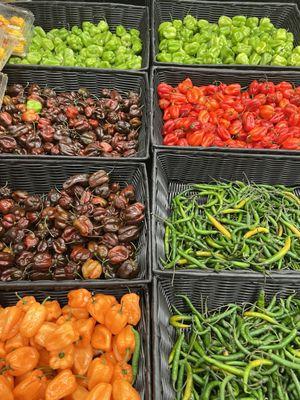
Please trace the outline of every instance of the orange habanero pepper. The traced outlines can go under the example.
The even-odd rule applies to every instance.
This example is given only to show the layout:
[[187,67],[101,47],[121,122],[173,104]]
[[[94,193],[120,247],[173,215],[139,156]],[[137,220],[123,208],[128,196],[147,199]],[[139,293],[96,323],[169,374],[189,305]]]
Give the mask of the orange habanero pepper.
[[132,384],[133,380],[133,374],[131,365],[124,362],[119,362],[115,365],[114,369],[114,373],[113,376],[112,381],[119,380],[125,380],[131,384]]
[[91,343],[93,347],[94,348],[100,350],[104,352],[110,352],[112,348],[112,334],[108,328],[103,325],[96,325],[96,326],[92,335],[91,339]]
[[[127,325],[126,327],[122,329],[120,333],[114,338],[114,345],[113,347],[115,356],[118,361],[124,361],[126,362],[130,360],[132,354],[133,354],[135,347],[135,338],[131,325]],[[121,357],[121,359],[118,358]]]
[[87,306],[87,304],[92,296],[91,293],[86,289],[83,288],[79,289],[73,290],[68,293],[68,305],[71,307],[79,308],[83,308]]
[[79,319],[87,319],[89,318],[89,314],[86,308],[82,308],[78,307],[77,308],[73,307],[71,307],[68,305],[67,305],[62,308],[62,312],[64,316],[69,316],[69,318],[74,317],[72,318]]
[[99,323],[104,324],[105,316],[105,314],[110,307],[114,304],[118,304],[114,296],[111,296],[102,294],[98,294],[94,296],[93,296],[88,303],[87,308],[87,310],[94,319]]
[[47,316],[47,312],[45,306],[37,302],[30,305],[21,323],[20,328],[20,332],[22,336],[27,337],[29,338],[35,336],[38,331],[42,325],[45,321]]
[[115,335],[119,334],[121,331],[126,325],[128,321],[128,312],[122,308],[121,304],[114,304],[109,308],[105,314],[105,316],[104,325]]
[[14,400],[14,397],[11,389],[8,384],[5,377],[1,375],[0,376],[0,399],[3,400]]
[[60,350],[51,351],[49,357],[49,365],[52,369],[56,370],[57,369],[65,369],[72,368],[74,361],[74,345],[72,344]]
[[38,367],[49,367],[50,352],[48,352],[45,348],[41,348],[43,349],[39,350],[40,357],[39,360],[37,368]]
[[58,326],[53,322],[44,322],[34,337],[34,342],[38,345],[44,347],[45,347],[49,337],[57,330]]
[[113,388],[112,397],[113,400],[141,400],[139,393],[135,390],[131,384],[124,380],[115,380],[112,385]]
[[112,350],[111,352],[107,352],[102,355],[102,359],[103,358],[113,363],[114,365],[117,364],[117,360]]
[[92,348],[90,344],[89,344],[85,347],[79,347],[75,346],[74,353],[74,357],[73,372],[77,375],[85,375],[93,358],[93,352]]
[[90,390],[96,385],[99,383],[110,383],[113,376],[114,368],[114,364],[110,361],[106,359],[101,356],[102,357],[96,358],[91,362],[91,363],[88,369],[87,375],[88,381],[88,389]]
[[4,310],[6,310],[3,324],[0,340],[5,341],[11,338],[17,334],[18,332],[14,333],[14,331],[17,325],[18,325],[19,329],[21,327],[18,324],[23,316],[23,312],[20,308],[16,306],[11,306],[13,307],[8,307]]
[[13,376],[19,376],[29,371],[33,370],[37,366],[39,359],[39,353],[34,347],[25,346],[17,349],[7,354],[6,358],[6,362],[10,370],[10,374]]
[[26,296],[22,298],[17,302],[16,306],[20,308],[25,312],[26,312],[31,305],[35,303],[36,303],[36,299],[32,296]]
[[40,400],[40,392],[43,385],[43,381],[47,380],[42,371],[40,370],[33,370],[29,375],[29,376],[22,381],[14,388],[13,393],[15,400]]
[[105,400],[111,400],[112,389],[112,385],[108,383],[99,383],[91,390],[86,399],[87,400],[100,400],[98,399]]
[[68,346],[78,340],[78,335],[75,331],[73,324],[70,322],[66,322],[61,325],[57,327],[57,328],[53,333],[49,335],[45,344],[45,348],[49,351],[52,351],[59,350]]
[[79,335],[79,339],[76,344],[78,347],[83,346],[81,347],[86,347],[91,341],[92,334],[95,326],[95,321],[92,317],[88,319],[84,319],[76,320],[74,323],[74,327],[76,331]]
[[126,310],[128,314],[128,323],[134,326],[137,325],[140,320],[141,316],[141,311],[139,303],[140,299],[140,297],[135,293],[129,293],[122,296],[121,300],[121,304],[124,310]]
[[86,400],[87,397],[89,393],[87,389],[82,386],[78,385],[77,389],[69,396],[64,399],[67,400]]
[[17,333],[15,336],[7,340],[5,344],[5,352],[8,353],[16,349],[24,346],[28,346],[29,342],[28,338],[23,337],[20,333]]
[[50,322],[55,321],[61,316],[62,312],[60,305],[58,301],[54,300],[55,301],[47,301],[44,303],[47,313],[46,321]]
[[77,384],[75,376],[72,374],[71,370],[67,369],[60,372],[47,386],[45,396],[45,400],[58,400],[62,399],[67,396],[71,395],[77,388]]

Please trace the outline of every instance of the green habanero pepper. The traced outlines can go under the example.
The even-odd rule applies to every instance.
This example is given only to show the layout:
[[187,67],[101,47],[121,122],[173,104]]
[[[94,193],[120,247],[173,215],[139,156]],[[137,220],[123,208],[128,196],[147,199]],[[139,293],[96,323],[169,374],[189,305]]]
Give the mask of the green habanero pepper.
[[292,53],[288,59],[288,65],[295,66],[299,66],[300,64],[300,54],[296,53]]
[[231,26],[221,26],[219,29],[220,34],[224,35],[225,36],[229,36],[231,33]]
[[180,52],[176,52],[172,54],[172,62],[177,63],[186,63],[185,60],[185,54]]
[[292,42],[293,44],[294,40],[294,36],[292,32],[287,32],[287,38],[286,36],[287,41]]
[[234,64],[235,62],[234,58],[230,56],[226,57],[224,60],[223,58],[223,63],[226,64]]
[[104,44],[106,44],[113,36],[113,35],[110,31],[106,31],[103,35]]
[[74,50],[76,51],[80,50],[83,46],[83,44],[81,38],[73,34],[72,33],[69,37],[68,35],[67,41],[68,45]]
[[79,54],[82,58],[86,58],[89,57],[89,53],[87,49],[88,48],[82,48],[79,53]]
[[156,57],[157,61],[162,62],[163,62],[167,63],[172,62],[172,55],[170,53],[164,52],[160,52],[162,53],[158,53]]
[[118,25],[116,28],[115,32],[117,36],[121,38],[123,35],[127,34],[127,30],[125,29],[123,25]]
[[249,64],[254,65],[259,65],[259,64],[261,60],[261,56],[255,52],[254,52],[250,55],[249,60]]
[[162,37],[168,39],[172,39],[176,38],[177,34],[177,32],[176,28],[171,25],[171,26],[164,28],[161,32]]
[[41,53],[37,52],[28,52],[26,58],[30,64],[39,64],[41,60],[42,56],[41,57]]
[[42,105],[40,101],[36,100],[28,100],[26,103],[26,109],[29,110],[33,110],[37,113],[40,113],[42,109]]
[[58,30],[57,35],[59,37],[63,40],[65,40],[69,34],[69,32],[66,28],[62,28]]
[[248,18],[247,18],[246,22],[246,26],[250,28],[254,28],[258,26],[259,20],[257,17],[250,17]]
[[136,54],[137,54],[141,53],[142,49],[142,44],[141,40],[137,38],[135,40],[133,37],[132,42],[132,47],[131,47],[133,52]]
[[271,65],[284,66],[288,65],[287,64],[287,62],[286,58],[283,57],[279,55],[276,55],[272,58]]
[[197,23],[199,29],[200,28],[201,30],[205,30],[208,29],[210,25],[209,21],[208,21],[204,19],[199,19]]
[[75,66],[76,64],[76,58],[74,57],[64,57],[63,64],[65,66]]
[[296,46],[293,50],[293,53],[300,54],[300,46]]
[[97,35],[98,33],[99,35],[99,30],[97,26],[94,25],[93,24],[89,30],[89,33],[91,37],[93,37]]
[[140,31],[134,28],[133,28],[129,30],[129,34],[133,37],[140,37]]
[[247,55],[248,54],[243,53],[239,53],[236,57],[235,60],[236,64],[245,64],[243,65],[249,64],[249,59]]
[[85,62],[86,67],[91,68],[97,68],[98,62],[99,60],[95,57],[88,57]]
[[102,46],[92,45],[91,45],[86,48],[89,56],[100,57],[102,56],[104,50]]
[[88,47],[89,45],[93,44],[93,39],[88,32],[84,31],[80,37],[84,46]]
[[197,19],[191,15],[189,15],[189,14],[185,16],[183,20],[183,23],[185,27],[193,31],[194,32],[196,31],[198,27],[197,23]]
[[285,41],[287,38],[287,33],[286,29],[280,28],[278,29],[277,29],[274,36],[275,36],[275,39],[281,40]]
[[[138,38],[130,35],[131,34],[127,33],[125,34],[120,38],[121,42],[124,46],[130,47],[132,43],[132,40],[138,40]],[[166,40],[168,39],[164,39],[162,40]]]
[[172,22],[173,27],[177,28],[175,29],[178,30],[182,27],[183,23],[182,20],[176,19],[175,18]]
[[253,46],[255,51],[259,54],[262,54],[267,51],[267,47],[268,47],[266,42],[262,41],[261,41],[257,44],[259,45]]
[[235,47],[235,49],[234,49],[236,53],[244,53],[248,56],[250,56],[250,55],[252,51],[252,47],[249,45],[244,44],[242,43],[238,43]]
[[101,20],[98,24],[97,27],[100,32],[107,32],[109,30],[109,26],[107,22],[105,20]]
[[42,27],[40,26],[35,26],[33,30],[33,32],[34,34],[42,37],[46,37],[46,33]]
[[43,56],[41,60],[40,64],[46,65],[50,65],[54,66],[62,64],[61,63],[60,58],[59,60],[56,56],[52,56],[51,58],[47,56],[45,57]]
[[61,44],[61,45],[56,46],[54,50],[55,52],[55,54],[63,54],[65,50],[66,49],[67,49],[66,45],[65,44]]
[[78,36],[81,36],[83,32],[82,29],[81,29],[77,26],[73,26],[71,29],[71,34]]
[[55,28],[53,29],[51,29],[46,35],[46,37],[52,40],[53,39],[57,36],[58,36],[59,29]]
[[219,17],[218,22],[219,27],[231,27],[232,23],[232,19],[230,17],[222,15],[222,16]]
[[71,58],[75,57],[74,51],[70,48],[65,48],[63,52],[63,55],[64,59],[67,58]]
[[232,33],[231,38],[234,43],[239,43],[244,39],[244,35],[243,34],[239,29],[236,28],[232,30]]
[[54,45],[52,41],[53,40],[47,39],[49,38],[46,38],[42,39],[42,47],[46,50],[50,50],[51,52],[54,48]]
[[163,51],[168,49],[169,42],[174,41],[172,40],[177,41],[176,39],[164,39],[160,41],[159,46],[159,51]]
[[266,52],[261,55],[260,65],[269,65],[272,60],[272,55],[270,53]]
[[199,50],[199,44],[197,42],[193,42],[191,43],[187,43],[184,47],[185,52],[190,56],[192,56],[196,55],[198,50]]
[[246,22],[247,18],[245,16],[241,15],[237,15],[232,18],[232,24],[237,27],[240,27],[246,24]]
[[172,53],[176,52],[182,48],[182,41],[177,39],[168,39],[170,40],[166,40],[166,47],[163,47],[159,46],[159,48],[161,51],[167,49],[168,51],[168,52]]
[[102,59],[103,61],[107,61],[111,64],[113,64],[115,59],[115,53],[113,51],[107,50],[105,51],[104,51],[102,55]]
[[[92,23],[88,21],[84,21],[83,23],[82,21],[82,31],[87,32],[89,32],[90,28],[94,25]],[[71,33],[74,33],[78,31],[77,29],[74,32],[73,29],[76,28],[80,29],[77,27],[73,27],[71,31],[73,32]]]
[[114,35],[105,43],[105,49],[108,50],[114,51],[118,49],[118,47],[122,44],[120,38]]

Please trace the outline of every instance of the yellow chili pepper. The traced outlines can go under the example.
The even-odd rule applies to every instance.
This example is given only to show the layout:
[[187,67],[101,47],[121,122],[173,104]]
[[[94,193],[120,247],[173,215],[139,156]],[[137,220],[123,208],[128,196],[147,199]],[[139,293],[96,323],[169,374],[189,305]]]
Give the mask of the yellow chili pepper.
[[283,233],[283,228],[281,224],[279,224],[278,228],[278,232],[277,233],[279,237],[281,237]]
[[178,321],[189,320],[189,322],[192,318],[191,316],[181,315],[173,315],[169,320],[170,325],[171,325],[177,328],[189,328],[190,326],[191,325],[184,324]]
[[220,222],[211,215],[207,213],[207,216],[212,225],[222,233],[226,238],[231,239],[232,237],[232,236],[229,230],[223,226]]
[[293,225],[292,224],[285,221],[283,221],[283,224],[287,226],[290,231],[292,231],[296,236],[300,238],[300,231]]
[[264,365],[269,365],[269,366],[273,365],[273,362],[269,360],[265,359],[258,359],[256,360],[250,361],[249,363],[245,369],[243,379],[244,391],[245,393],[249,393],[248,390],[248,382],[251,372],[252,369]]
[[258,233],[269,233],[269,230],[266,228],[262,227],[258,227],[252,230],[249,230],[246,234],[245,232],[244,238],[247,239],[257,234]]
[[238,213],[243,211],[237,208],[229,208],[224,210],[223,211],[222,209],[221,214],[225,214]]
[[247,202],[249,199],[244,199],[242,200],[233,208],[238,209],[239,209],[243,207]]
[[293,199],[299,206],[300,204],[300,200],[294,193],[290,192],[283,192],[285,195],[291,199]]

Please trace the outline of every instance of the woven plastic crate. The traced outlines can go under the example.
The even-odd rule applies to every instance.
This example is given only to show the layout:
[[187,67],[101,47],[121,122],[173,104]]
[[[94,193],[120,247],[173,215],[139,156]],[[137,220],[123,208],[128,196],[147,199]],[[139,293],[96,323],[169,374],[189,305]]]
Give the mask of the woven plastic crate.
[[[287,71],[247,70],[241,70],[237,71],[233,69],[190,68],[176,67],[154,67],[151,73],[151,77],[152,131],[152,143],[154,147],[169,150],[170,148],[175,149],[185,149],[201,151],[207,151],[208,147],[187,147],[169,146],[163,145],[163,138],[162,134],[163,122],[163,113],[159,106],[159,98],[157,92],[157,87],[160,83],[164,82],[173,86],[177,85],[189,76],[194,85],[207,85],[216,82],[222,82],[227,84],[234,83],[240,83],[242,87],[248,86],[253,80],[266,81],[272,81],[277,84],[282,81],[286,81],[290,82],[296,86],[300,86],[300,77],[298,72]],[[258,154],[264,153],[269,154],[282,154],[299,155],[300,152],[295,150],[273,149],[254,149],[232,148],[211,147],[210,149],[214,151],[245,153]]]
[[[134,5],[143,6],[150,6],[151,4],[151,0],[130,0],[130,4]],[[75,2],[87,2],[102,3],[106,1],[104,0],[72,0]],[[110,3],[124,4],[128,4],[128,1],[126,0],[110,0]],[[24,2],[24,0],[12,0],[10,1],[20,2]],[[26,2],[28,2],[33,1],[31,0],[26,0]],[[35,1],[45,1],[43,0],[33,0]]]
[[[0,160],[0,186],[7,184],[12,190],[25,190],[33,194],[36,193],[41,194],[46,193],[52,188],[56,187],[60,189],[63,183],[68,177],[80,173],[91,173],[103,169],[109,172],[111,181],[120,183],[121,187],[131,183],[135,188],[137,200],[145,204],[145,220],[143,223],[140,235],[136,245],[137,249],[137,261],[140,267],[140,272],[137,278],[130,280],[117,279],[107,280],[102,279],[96,280],[80,281],[82,280],[68,281],[71,285],[79,286],[92,284],[95,287],[101,287],[107,285],[107,282],[127,284],[133,282],[149,282],[151,274],[150,267],[150,252],[149,213],[149,205],[148,182],[145,165],[138,163],[121,163],[105,161],[97,162],[89,161],[79,162],[71,162],[61,161],[57,162],[45,161],[42,162],[9,160]],[[22,287],[40,287],[42,281],[20,281]],[[55,281],[46,281],[49,287],[61,287],[63,283]],[[14,286],[16,282],[7,282],[4,286]]]
[[[271,2],[273,3],[254,1],[250,2],[238,1],[198,1],[175,0],[171,2],[167,0],[154,0],[152,11],[152,51],[153,63],[156,65],[183,65],[175,63],[163,63],[156,61],[156,55],[158,52],[159,41],[158,34],[158,28],[160,23],[176,19],[183,19],[188,13],[199,19],[206,19],[211,22],[216,23],[221,15],[225,15],[231,17],[238,15],[244,15],[250,17],[269,17],[274,25],[278,28],[284,28],[293,33],[295,38],[296,45],[299,45],[300,29],[300,11],[295,3]],[[299,70],[300,67],[267,66],[240,65],[234,64],[228,65],[220,64],[208,64],[204,66],[223,68],[254,69],[261,69],[265,68],[272,69],[288,69]],[[196,68],[202,65],[191,64]]]
[[187,295],[195,306],[200,309],[202,304],[207,304],[208,310],[217,308],[230,303],[252,303],[257,300],[260,290],[264,289],[268,299],[278,292],[283,298],[295,291],[300,294],[300,280],[283,280],[274,282],[270,280],[265,281],[263,278],[259,280],[238,280],[227,279],[191,277],[187,276],[176,276],[172,281],[167,277],[159,277],[154,280],[153,301],[153,313],[152,322],[154,341],[153,371],[154,377],[154,396],[155,400],[173,400],[175,395],[171,381],[171,374],[168,365],[168,357],[174,344],[175,334],[175,330],[169,326],[169,318],[171,314],[171,305],[176,306],[179,310],[184,312],[188,311],[182,300],[175,295],[182,294]]
[[[143,43],[143,49],[141,54],[142,58],[142,70],[146,70],[149,66],[150,37],[149,34],[149,17],[148,8],[144,6],[137,6],[129,4],[121,4],[105,2],[57,1],[34,1],[18,3],[18,6],[29,9],[35,16],[35,25],[43,28],[46,32],[54,28],[60,28],[64,27],[69,29],[76,25],[81,25],[85,20],[93,23],[97,23],[102,19],[106,20],[110,28],[114,31],[116,27],[121,24],[127,29],[134,28],[139,30],[141,39]],[[40,68],[68,68],[61,66],[57,67],[41,65]],[[72,67],[80,70],[83,68],[76,67]]]
[[[94,294],[101,293],[113,295],[119,300],[125,294],[131,292],[137,293],[140,297],[141,315],[141,319],[136,328],[139,331],[141,339],[141,349],[139,363],[138,373],[136,382],[134,386],[140,392],[141,399],[146,400],[151,400],[151,375],[150,342],[150,317],[149,294],[148,289],[146,285],[141,285],[128,288],[124,287],[118,287],[112,288],[109,286],[101,288],[90,289]],[[58,300],[61,306],[65,305],[67,302],[67,295],[69,290],[62,284],[58,289],[45,289],[42,284],[41,287],[36,289],[29,289],[25,290],[21,287],[17,289],[19,297],[34,295],[37,300],[41,302],[48,296],[53,300]],[[15,292],[1,289],[0,294],[0,305],[5,307],[15,305],[18,300]]]
[[[140,129],[138,150],[136,154],[128,158],[118,158],[114,160],[123,162],[128,160],[133,161],[145,161],[149,156],[150,129],[151,124],[150,117],[150,107],[148,77],[145,72],[131,72],[107,71],[101,70],[80,72],[71,69],[57,70],[45,69],[23,66],[20,68],[9,66],[3,71],[9,76],[8,85],[16,83],[26,85],[29,83],[36,83],[44,87],[54,88],[57,92],[77,90],[82,87],[86,88],[95,95],[99,94],[100,89],[104,88],[115,89],[125,92],[133,90],[140,93],[142,109],[142,125]],[[29,159],[76,159],[76,162],[83,159],[98,160],[104,159],[104,157],[85,157],[55,156],[45,155],[41,156],[25,155],[17,155],[1,154],[1,157]]]
[[[169,216],[171,199],[184,190],[192,183],[209,183],[215,180],[235,181],[235,180],[273,185],[278,184],[289,186],[298,186],[295,192],[300,197],[300,157],[245,155],[207,152],[198,153],[187,151],[169,151],[155,150],[154,155],[154,163],[152,180],[153,184],[152,191],[152,261],[154,273],[166,275],[184,275],[188,271],[192,276],[233,277],[253,278],[263,276],[255,271],[241,270],[216,272],[212,270],[163,270],[160,260],[165,258],[164,245],[164,237],[165,229],[163,221]],[[286,270],[270,273],[271,278],[292,277],[300,277],[300,272]]]

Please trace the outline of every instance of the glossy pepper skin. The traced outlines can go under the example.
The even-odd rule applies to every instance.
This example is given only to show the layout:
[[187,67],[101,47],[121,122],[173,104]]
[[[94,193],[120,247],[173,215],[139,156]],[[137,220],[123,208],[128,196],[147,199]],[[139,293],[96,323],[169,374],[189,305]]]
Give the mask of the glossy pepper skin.
[[47,311],[44,305],[43,305],[39,303],[33,303],[28,309],[21,323],[20,328],[20,332],[24,337],[28,337],[29,338],[34,336],[38,331],[42,325],[45,321],[47,316]]
[[100,399],[105,400],[109,400],[111,399],[112,391],[112,385],[111,385],[108,383],[99,383],[91,390],[86,398],[86,400],[95,400]]
[[0,375],[0,398],[3,400],[14,400],[14,397],[12,391],[9,386],[8,383],[4,377],[5,376]]
[[47,379],[42,371],[37,369],[33,371],[14,388],[13,393],[15,400],[39,400],[41,391],[46,383]]
[[139,393],[134,389],[130,383],[124,380],[115,380],[112,385],[113,389],[112,393],[113,397],[113,400],[139,400],[141,399]]
[[37,366],[39,358],[39,353],[34,347],[25,346],[17,349],[7,354],[6,358],[6,362],[11,371],[10,370],[10,374],[14,376],[19,376],[34,369]]
[[69,369],[67,369],[60,372],[47,386],[45,400],[58,400],[62,399],[67,396],[71,395],[76,390],[77,386],[76,378]]
[[104,324],[105,319],[105,315],[106,313],[112,305],[117,304],[117,302],[114,296],[106,296],[102,294],[98,294],[90,298],[90,299],[87,305],[87,309],[90,314],[98,323],[103,324]]
[[127,325],[127,326],[123,328],[117,336],[115,336],[114,341],[114,353],[118,361],[125,361],[125,362],[129,361],[134,351],[135,347],[135,337],[131,327],[131,325]]
[[110,352],[112,349],[112,334],[108,328],[103,325],[96,325],[96,326],[92,335],[91,339],[91,343],[94,349],[100,350],[103,352]]
[[123,295],[121,299],[121,304],[123,308],[128,314],[128,323],[134,326],[136,326],[140,320],[141,316],[141,311],[139,303],[140,299],[140,297],[135,293],[130,293]]
[[107,311],[106,310],[104,323],[107,328],[115,335],[119,334],[121,331],[126,325],[128,321],[128,315],[127,311],[124,310],[120,304],[114,304]]
[[102,356],[101,357],[95,358],[91,363],[88,370],[87,374],[88,382],[88,387],[90,391],[96,384],[100,383],[107,383],[111,382],[114,370],[114,365],[113,363]]
[[52,351],[59,350],[68,346],[75,342],[79,337],[78,333],[76,333],[75,328],[72,322],[65,322],[57,328],[53,333],[49,335],[45,344],[45,348],[49,351]]

